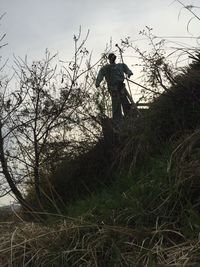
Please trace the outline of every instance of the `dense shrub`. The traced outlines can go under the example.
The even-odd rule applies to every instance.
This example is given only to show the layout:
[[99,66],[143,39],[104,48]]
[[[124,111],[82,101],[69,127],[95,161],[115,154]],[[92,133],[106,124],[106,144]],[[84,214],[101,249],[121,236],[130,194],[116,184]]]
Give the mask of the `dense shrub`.
[[112,155],[110,149],[106,147],[103,141],[99,141],[92,149],[85,153],[80,155],[76,158],[71,160],[67,160],[62,163],[57,169],[53,176],[51,181],[55,189],[64,201],[70,201],[79,198],[83,197],[96,191],[101,187],[107,184],[111,183],[112,179],[111,174],[111,161]]
[[[41,185],[42,189],[42,203],[43,208],[47,209],[55,207],[61,208],[65,208],[68,204],[76,200],[83,199],[108,186],[114,182],[114,168],[113,159],[115,156],[115,149],[111,141],[110,145],[103,140],[99,140],[95,146],[84,153],[82,153],[73,158],[67,158],[61,162],[57,164],[57,167],[50,173],[43,173],[43,181]],[[29,187],[27,197],[27,199],[31,206],[37,208],[39,207],[32,187]]]
[[200,110],[200,66],[199,68],[200,60],[198,56],[195,61],[182,71],[182,73],[176,76],[174,80],[174,85],[153,101],[150,107],[149,114],[149,120],[147,120],[147,126],[152,129],[156,139],[167,140],[174,135],[178,134],[178,132],[180,137],[181,132],[196,129],[200,124],[200,116],[199,118]]

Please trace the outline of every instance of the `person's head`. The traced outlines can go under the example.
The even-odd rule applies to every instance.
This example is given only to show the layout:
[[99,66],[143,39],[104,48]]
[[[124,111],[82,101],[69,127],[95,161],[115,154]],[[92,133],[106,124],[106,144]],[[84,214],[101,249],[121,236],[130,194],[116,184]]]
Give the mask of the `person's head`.
[[117,56],[113,53],[110,53],[108,56],[108,57],[110,64],[115,63],[116,57]]

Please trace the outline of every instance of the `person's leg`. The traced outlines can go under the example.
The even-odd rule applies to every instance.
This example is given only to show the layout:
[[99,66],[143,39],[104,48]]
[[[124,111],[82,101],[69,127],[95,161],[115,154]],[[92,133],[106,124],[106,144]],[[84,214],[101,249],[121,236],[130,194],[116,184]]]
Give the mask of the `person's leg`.
[[124,116],[126,117],[130,115],[131,105],[131,104],[127,98],[126,94],[124,89],[121,89],[120,94],[121,103],[123,110]]
[[121,121],[122,117],[121,103],[121,99],[119,91],[114,91],[114,89],[111,93],[112,103],[112,111],[113,121]]

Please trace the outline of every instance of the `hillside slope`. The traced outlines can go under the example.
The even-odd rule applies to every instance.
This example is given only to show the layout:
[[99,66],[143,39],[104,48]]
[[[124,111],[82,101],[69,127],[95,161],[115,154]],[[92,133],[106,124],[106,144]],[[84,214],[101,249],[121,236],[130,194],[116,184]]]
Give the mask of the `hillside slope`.
[[[120,138],[109,146],[102,140],[86,154],[81,155],[70,162],[63,162],[51,180],[51,184],[56,190],[54,197],[53,207],[47,205],[46,211],[42,211],[41,222],[25,222],[21,217],[21,222],[1,223],[0,262],[2,266],[106,266],[140,266],[200,266],[200,246],[199,242],[200,224],[200,199],[199,194],[200,182],[200,80],[198,60],[192,64],[181,74],[177,76],[173,86],[166,92],[156,98],[144,116],[128,122],[120,132]],[[56,198],[58,194],[60,198]]]

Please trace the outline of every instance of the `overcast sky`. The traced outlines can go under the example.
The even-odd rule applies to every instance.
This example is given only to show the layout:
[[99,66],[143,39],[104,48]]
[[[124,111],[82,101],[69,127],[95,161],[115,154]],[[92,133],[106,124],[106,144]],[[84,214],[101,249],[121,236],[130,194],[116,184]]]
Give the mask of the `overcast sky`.
[[[53,53],[58,51],[62,60],[69,59],[73,49],[73,35],[78,33],[79,26],[82,26],[83,37],[89,28],[90,32],[88,40],[88,46],[94,53],[97,57],[104,49],[112,36],[113,43],[118,43],[121,38],[129,36],[133,39],[139,38],[138,34],[146,25],[152,27],[156,35],[161,35],[170,36],[175,35],[188,36],[187,29],[187,24],[188,20],[191,16],[187,10],[183,10],[181,6],[177,1],[169,0],[78,0],[0,0],[1,13],[7,13],[1,21],[0,33],[7,33],[5,41],[9,43],[1,52],[3,56],[11,58],[13,54],[22,57],[26,55],[32,59],[40,59],[44,54],[46,47]],[[189,0],[182,0],[184,4],[200,6],[200,0],[193,1]],[[199,26],[195,21],[191,22],[192,34],[198,34],[197,30]],[[180,17],[178,18],[180,10],[181,12]]]
[[[79,26],[82,26],[83,37],[89,28],[90,34],[88,40],[88,49],[93,50],[94,58],[98,58],[111,38],[113,39],[113,44],[119,43],[120,39],[129,36],[133,39],[139,39],[139,31],[144,29],[146,25],[154,29],[154,33],[158,36],[183,36],[190,37],[199,35],[199,20],[192,20],[190,24],[190,35],[187,31],[187,24],[192,15],[180,5],[177,1],[169,0],[76,0],[0,0],[0,4],[1,14],[6,13],[0,23],[0,34],[6,33],[6,37],[3,41],[8,42],[7,46],[0,50],[2,55],[5,59],[9,57],[9,65],[11,69],[13,54],[24,58],[25,54],[32,60],[40,60],[44,55],[45,49],[48,48],[52,53],[59,52],[59,57],[63,60],[67,60],[71,59],[73,48],[73,38],[74,34],[78,34]],[[200,0],[181,0],[184,4],[189,5],[200,6]],[[192,39],[181,39],[181,42],[191,43]],[[193,9],[198,15],[199,8]],[[136,43],[139,47],[140,42]]]

